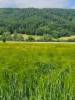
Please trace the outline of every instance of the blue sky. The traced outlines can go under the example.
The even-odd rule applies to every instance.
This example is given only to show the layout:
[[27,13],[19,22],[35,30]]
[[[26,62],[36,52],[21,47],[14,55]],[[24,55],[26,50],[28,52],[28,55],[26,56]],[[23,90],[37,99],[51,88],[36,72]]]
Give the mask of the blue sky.
[[41,8],[75,8],[75,0],[0,0],[0,8],[10,8],[8,7],[13,8],[26,8],[30,7]]
[[70,8],[74,8],[75,10],[75,0],[68,0],[67,5],[66,7]]

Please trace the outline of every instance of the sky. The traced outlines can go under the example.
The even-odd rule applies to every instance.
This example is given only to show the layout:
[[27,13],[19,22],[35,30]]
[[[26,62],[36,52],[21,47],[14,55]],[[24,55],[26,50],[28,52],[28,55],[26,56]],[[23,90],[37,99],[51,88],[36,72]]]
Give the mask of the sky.
[[0,8],[27,8],[31,7],[38,8],[70,8],[75,9],[75,0],[0,0]]

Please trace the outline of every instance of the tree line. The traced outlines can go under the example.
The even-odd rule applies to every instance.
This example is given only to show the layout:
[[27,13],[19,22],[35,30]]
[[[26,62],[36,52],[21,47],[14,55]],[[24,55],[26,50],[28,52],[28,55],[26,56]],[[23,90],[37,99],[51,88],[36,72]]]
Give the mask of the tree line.
[[0,11],[0,35],[1,35],[6,32],[11,32],[9,33],[14,34],[15,32],[19,34],[19,33],[21,34],[36,35],[42,35],[46,34],[52,37],[58,38],[64,36],[66,36],[75,35],[75,10],[73,9],[56,9],[46,8],[42,9],[32,8],[27,8],[21,9],[17,8],[11,9],[13,8],[1,8]]

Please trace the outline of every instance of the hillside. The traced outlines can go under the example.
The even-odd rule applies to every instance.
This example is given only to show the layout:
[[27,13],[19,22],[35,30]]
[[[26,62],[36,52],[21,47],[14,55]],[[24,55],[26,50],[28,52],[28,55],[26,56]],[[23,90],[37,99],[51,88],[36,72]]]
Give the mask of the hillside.
[[21,9],[13,9],[7,8],[9,9],[2,9],[1,7],[0,12],[0,34],[3,34],[5,32],[15,33],[14,32],[25,34],[38,35],[48,34],[53,37],[57,37],[55,38],[65,36],[75,35],[75,10],[71,9],[46,9],[48,8],[40,9],[29,8]]

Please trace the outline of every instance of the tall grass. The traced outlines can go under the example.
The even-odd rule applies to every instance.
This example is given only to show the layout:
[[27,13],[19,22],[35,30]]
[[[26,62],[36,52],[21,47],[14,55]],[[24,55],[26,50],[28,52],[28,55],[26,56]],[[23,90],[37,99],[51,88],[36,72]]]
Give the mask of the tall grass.
[[48,44],[22,43],[0,43],[0,100],[75,100],[75,60],[75,44]]

